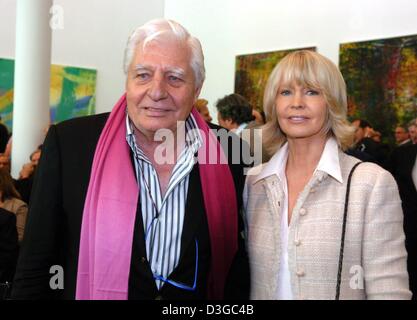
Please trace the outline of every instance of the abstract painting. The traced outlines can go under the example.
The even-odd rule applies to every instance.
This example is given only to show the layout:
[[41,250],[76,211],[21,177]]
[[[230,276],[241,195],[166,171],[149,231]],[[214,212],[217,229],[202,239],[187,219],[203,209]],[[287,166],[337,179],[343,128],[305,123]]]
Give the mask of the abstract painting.
[[[248,99],[252,106],[259,111],[263,111],[263,97],[264,91],[269,75],[280,60],[289,53],[296,50],[303,50],[301,49],[290,49],[288,50],[284,50],[243,55],[236,56],[235,73],[235,85],[234,92],[243,96]],[[312,47],[302,49],[306,50],[316,50]]]
[[390,144],[394,143],[393,131],[397,123],[404,124],[417,117],[417,35],[350,43],[340,44],[340,69],[346,81],[348,94],[348,112],[350,119],[360,118],[369,121],[374,128],[382,133],[383,142]]
[[[76,67],[53,65],[51,66],[50,93],[50,109],[51,123],[55,123],[72,118],[87,115],[95,114],[95,98],[96,78],[97,70]],[[0,114],[4,123],[7,125],[10,131],[12,130],[13,100],[14,61],[9,59],[0,59]]]

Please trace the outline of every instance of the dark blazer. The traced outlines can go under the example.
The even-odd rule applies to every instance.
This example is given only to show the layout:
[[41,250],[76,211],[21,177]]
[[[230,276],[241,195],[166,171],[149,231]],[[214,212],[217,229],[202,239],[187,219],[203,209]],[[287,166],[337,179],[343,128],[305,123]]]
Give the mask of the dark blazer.
[[417,153],[417,145],[403,145],[405,146],[400,146],[394,149],[390,157],[389,166],[390,171],[396,180],[399,188],[399,191],[402,202],[404,214],[404,224],[406,236],[414,236],[417,240],[417,192],[412,179],[412,170],[416,161]]
[[[69,120],[50,128],[43,147],[43,151],[34,181],[26,229],[13,287],[12,298],[21,299],[54,298],[75,299],[80,234],[84,204],[88,186],[94,153],[101,132],[108,117],[109,113]],[[198,282],[199,286],[196,292],[188,292],[165,284],[161,291],[157,291],[146,257],[144,241],[142,215],[138,209],[133,240],[131,268],[129,278],[129,299],[152,299],[156,298],[179,299],[204,299],[206,295],[205,279],[209,270],[210,250],[208,228],[201,192],[201,186],[197,166],[191,171],[184,222],[180,263],[171,275],[175,281],[186,281],[193,278],[195,267],[195,251],[194,236],[198,235],[200,254]],[[50,290],[49,282],[52,275],[48,272],[53,265],[64,266],[64,290]],[[241,204],[241,196],[244,184],[243,168],[241,164],[229,165],[234,179],[239,208]],[[234,273],[244,280],[248,277],[247,260],[243,245],[235,258],[244,267],[232,272],[230,278],[234,279]]]
[[359,141],[354,148],[357,152],[358,151],[365,153],[369,156],[367,160],[365,161],[368,161],[376,163],[384,168],[388,167],[387,166],[387,160],[388,156],[387,151],[386,151],[384,146],[380,143],[375,142],[373,139],[365,137],[360,141]]
[[18,235],[16,227],[16,216],[13,212],[0,208],[0,283],[8,281],[9,282],[13,281],[13,276],[16,265],[16,263],[18,252]]
[[391,155],[389,163],[389,169],[393,175],[398,185],[401,199],[404,216],[404,228],[406,239],[405,243],[408,254],[407,264],[408,266],[410,289],[413,293],[413,300],[417,299],[417,214],[417,191],[412,179],[412,171],[413,167],[416,162],[417,152],[417,145],[415,144],[400,146],[394,149]]

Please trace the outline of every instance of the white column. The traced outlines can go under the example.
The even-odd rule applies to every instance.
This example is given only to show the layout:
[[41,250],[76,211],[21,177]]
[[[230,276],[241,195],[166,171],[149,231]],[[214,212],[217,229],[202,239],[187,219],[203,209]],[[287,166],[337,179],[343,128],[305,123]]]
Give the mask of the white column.
[[17,0],[16,35],[16,49],[14,91],[12,159],[12,176],[16,178],[24,163],[29,162],[29,156],[44,139],[43,129],[49,124],[49,97],[51,54],[51,40],[52,32],[49,25],[50,17],[49,13],[53,0]]

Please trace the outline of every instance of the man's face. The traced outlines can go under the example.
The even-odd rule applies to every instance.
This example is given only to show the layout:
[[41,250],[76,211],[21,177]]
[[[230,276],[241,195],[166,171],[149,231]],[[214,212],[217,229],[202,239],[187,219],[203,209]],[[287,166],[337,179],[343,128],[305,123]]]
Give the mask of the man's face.
[[356,143],[360,141],[364,138],[365,134],[365,129],[360,127],[360,121],[358,120],[356,120],[352,122],[352,124],[355,128],[355,134],[354,138],[355,142]]
[[0,155],[0,168],[5,168],[10,169],[10,162],[8,157],[3,155]]
[[400,143],[408,139],[409,137],[408,133],[405,129],[401,127],[397,127],[396,129],[395,127],[395,138],[397,143]]
[[256,118],[254,120],[257,125],[263,125],[264,123],[264,121],[262,116],[260,112],[255,109],[253,109],[252,111],[252,115]]
[[413,125],[409,127],[408,130],[410,137],[411,141],[412,139],[413,144],[416,144],[417,142],[417,125]]
[[150,41],[144,49],[142,44],[138,45],[128,72],[126,87],[127,95],[127,113],[137,129],[146,136],[153,136],[156,131],[164,128],[176,131],[177,121],[185,121],[189,115],[200,91],[196,84],[194,73],[190,65],[191,51],[186,44],[170,39],[162,39],[166,41]]
[[218,123],[219,125],[220,126],[229,130],[231,130],[238,127],[239,126],[230,119],[223,119],[219,111],[217,114]]
[[38,165],[41,154],[41,151],[36,151],[38,152],[34,152],[32,155],[31,159],[31,163],[35,165]]

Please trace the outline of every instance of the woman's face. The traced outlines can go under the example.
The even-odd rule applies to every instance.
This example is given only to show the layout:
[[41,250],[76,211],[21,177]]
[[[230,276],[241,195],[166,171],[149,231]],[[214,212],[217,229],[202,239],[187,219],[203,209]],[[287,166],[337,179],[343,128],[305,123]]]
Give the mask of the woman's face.
[[326,121],[327,109],[327,104],[323,93],[319,90],[301,86],[295,83],[290,84],[279,86],[275,103],[276,111],[279,125],[281,129],[286,135],[288,140],[295,139],[314,139],[318,137],[325,139],[326,135],[323,129]]

